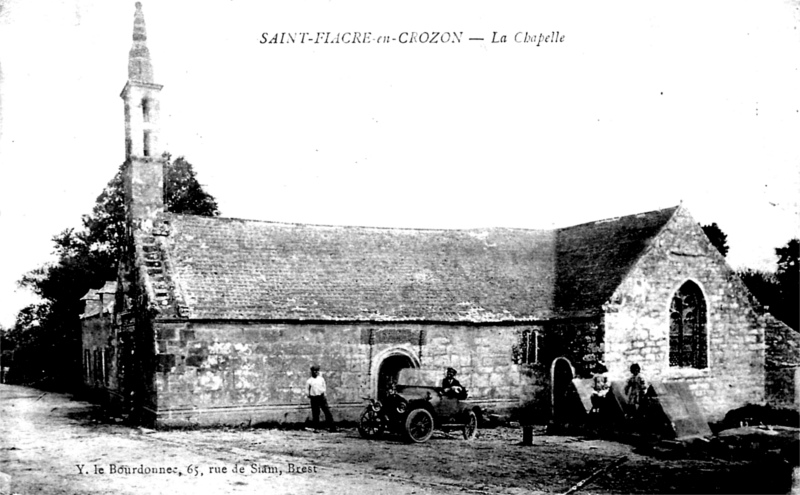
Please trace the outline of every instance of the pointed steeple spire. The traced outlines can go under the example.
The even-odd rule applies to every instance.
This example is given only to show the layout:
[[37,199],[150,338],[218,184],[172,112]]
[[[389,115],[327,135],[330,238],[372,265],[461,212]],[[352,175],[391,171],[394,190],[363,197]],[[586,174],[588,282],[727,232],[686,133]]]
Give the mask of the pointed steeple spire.
[[124,102],[126,164],[124,177],[127,217],[136,230],[153,221],[159,213],[164,211],[163,192],[164,188],[163,175],[163,159],[159,145],[160,92],[162,85],[153,83],[153,70],[149,52],[146,43],[146,32],[141,2],[135,2],[136,9],[134,19],[133,42],[129,55],[128,80],[120,95]]
[[148,47],[146,45],[146,30],[144,17],[141,2],[135,2],[136,9],[134,18],[133,43],[129,53],[129,62],[128,73],[129,81],[148,83],[153,83],[153,70]]

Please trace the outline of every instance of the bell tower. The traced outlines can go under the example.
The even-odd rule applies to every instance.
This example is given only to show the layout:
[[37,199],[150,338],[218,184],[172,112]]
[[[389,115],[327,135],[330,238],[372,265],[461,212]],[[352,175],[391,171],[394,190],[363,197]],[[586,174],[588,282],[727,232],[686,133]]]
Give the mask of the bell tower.
[[151,224],[157,214],[164,210],[164,191],[162,151],[159,146],[159,118],[160,104],[159,97],[162,86],[153,82],[153,71],[149,50],[146,44],[147,37],[141,2],[136,2],[135,8],[132,46],[129,53],[128,80],[120,95],[124,102],[126,160],[125,175],[126,204],[128,218],[136,229],[143,222]]

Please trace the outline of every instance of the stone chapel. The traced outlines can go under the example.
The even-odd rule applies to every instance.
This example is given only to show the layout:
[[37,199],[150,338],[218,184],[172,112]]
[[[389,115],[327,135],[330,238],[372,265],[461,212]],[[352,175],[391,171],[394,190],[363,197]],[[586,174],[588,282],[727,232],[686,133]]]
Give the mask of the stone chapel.
[[472,400],[488,415],[530,414],[533,422],[547,422],[555,412],[553,404],[559,385],[591,374],[596,362],[604,362],[612,379],[625,380],[630,365],[638,362],[649,381],[684,383],[707,418],[719,419],[728,411],[749,403],[797,405],[796,381],[800,352],[796,333],[761,308],[683,205],[552,230],[507,229],[432,230],[297,224],[173,214],[164,210],[163,167],[159,145],[159,84],[155,84],[141,4],[137,2],[127,81],[124,87],[126,212],[130,245],[117,279],[86,295],[87,309],[82,318],[84,382],[112,406],[134,411],[144,422],[160,425],[300,422],[310,415],[305,385],[310,365],[320,365],[329,387],[329,400],[337,420],[356,420],[365,396],[377,396],[406,368],[415,368],[434,385],[440,381],[445,367],[455,367]]

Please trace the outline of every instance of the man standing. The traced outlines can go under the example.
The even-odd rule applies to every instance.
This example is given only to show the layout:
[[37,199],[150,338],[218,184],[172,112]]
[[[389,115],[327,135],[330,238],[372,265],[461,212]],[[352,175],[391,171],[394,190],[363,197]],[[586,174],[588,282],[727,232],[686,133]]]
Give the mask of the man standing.
[[314,365],[310,367],[311,376],[307,381],[307,392],[310,400],[312,411],[312,417],[314,432],[318,432],[320,409],[324,412],[326,419],[326,423],[331,432],[335,432],[336,428],[333,422],[333,418],[328,405],[326,397],[326,383],[324,379],[319,373],[321,367]]

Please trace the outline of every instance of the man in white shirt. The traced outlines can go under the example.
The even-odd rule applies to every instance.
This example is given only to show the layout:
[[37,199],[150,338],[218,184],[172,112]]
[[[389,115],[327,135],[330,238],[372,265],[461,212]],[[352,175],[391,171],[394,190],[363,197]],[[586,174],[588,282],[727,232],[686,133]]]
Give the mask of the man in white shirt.
[[320,368],[316,365],[311,366],[311,376],[307,381],[307,386],[308,396],[311,402],[312,414],[312,419],[315,432],[318,431],[320,410],[324,412],[329,430],[333,432],[336,430],[326,397],[326,383],[323,377],[319,374]]

